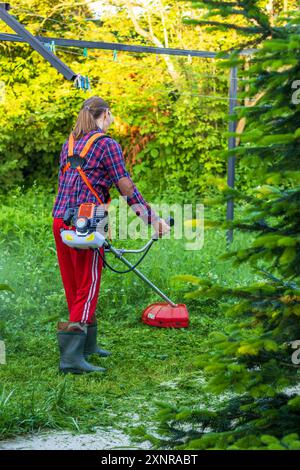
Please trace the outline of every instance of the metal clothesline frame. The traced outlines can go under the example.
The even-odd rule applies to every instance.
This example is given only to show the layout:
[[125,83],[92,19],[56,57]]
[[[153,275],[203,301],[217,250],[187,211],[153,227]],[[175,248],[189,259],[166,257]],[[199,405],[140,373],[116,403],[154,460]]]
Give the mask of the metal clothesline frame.
[[[211,59],[216,58],[218,53],[214,52],[194,50],[166,48],[122,44],[118,43],[110,43],[99,41],[93,41],[66,39],[53,37],[34,36],[13,16],[8,13],[11,8],[10,3],[0,3],[0,18],[18,34],[0,33],[0,41],[17,42],[27,43],[35,50],[60,73],[68,80],[74,82],[78,75],[44,45],[54,41],[55,45],[61,46],[96,49],[156,54],[157,55],[166,55],[207,58]],[[237,65],[230,68],[229,83],[229,117],[234,114],[237,103],[238,73]],[[229,156],[227,164],[227,183],[229,187],[234,188],[235,178],[235,156]],[[226,216],[226,221],[234,221],[234,201],[232,197],[227,201]],[[233,150],[236,146],[236,139],[233,135],[228,138],[228,151]],[[228,130],[231,133],[236,131],[236,121],[229,119]],[[232,242],[233,238],[233,229],[228,229],[226,238],[228,243]],[[251,55],[252,49],[240,51],[240,55]],[[229,58],[225,54],[222,58]]]

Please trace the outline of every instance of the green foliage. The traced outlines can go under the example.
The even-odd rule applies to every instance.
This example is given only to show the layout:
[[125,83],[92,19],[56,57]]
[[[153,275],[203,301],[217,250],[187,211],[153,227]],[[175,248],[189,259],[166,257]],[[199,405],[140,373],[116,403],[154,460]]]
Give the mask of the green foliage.
[[[92,91],[85,93],[76,89],[62,77],[31,48],[21,43],[4,43],[0,61],[1,79],[5,84],[5,100],[0,105],[0,153],[1,157],[0,180],[1,190],[7,192],[13,186],[23,185],[28,188],[36,181],[55,187],[57,183],[57,168],[61,146],[68,136],[83,100],[92,95],[100,95],[109,101],[115,116],[115,124],[109,131],[122,145],[129,169],[138,180],[151,179],[152,185],[146,189],[151,197],[172,197],[180,192],[191,197],[206,193],[209,177],[225,176],[226,162],[221,152],[226,147],[225,120],[228,108],[228,78],[217,62],[194,58],[192,63],[186,58],[172,56],[168,58],[119,52],[115,62],[111,51],[99,50],[88,51],[87,58],[81,49],[56,47],[56,54],[75,71],[91,78]],[[52,19],[43,24],[45,35],[68,37],[78,37],[78,30],[85,39],[152,45],[137,33],[124,8],[111,15],[104,16],[100,28],[97,22],[88,22],[83,19],[92,16],[87,7],[76,7],[76,2],[68,3],[68,8],[78,9],[78,14],[70,19],[65,13],[66,5],[32,0],[23,5],[24,9]],[[232,35],[203,35],[199,44],[199,33],[181,23],[183,7],[176,2],[172,2],[172,8],[166,16],[166,28],[170,47],[183,48],[216,50],[233,43]],[[33,32],[40,33],[42,19],[17,10],[14,14]],[[161,41],[162,22],[149,5],[139,21],[148,23],[148,14],[152,15],[154,35]]]

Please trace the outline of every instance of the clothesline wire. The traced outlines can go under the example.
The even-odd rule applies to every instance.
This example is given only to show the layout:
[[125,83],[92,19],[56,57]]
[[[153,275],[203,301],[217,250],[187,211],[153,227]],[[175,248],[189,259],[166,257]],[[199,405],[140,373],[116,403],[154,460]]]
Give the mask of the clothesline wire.
[[[82,52],[71,51],[70,48],[80,48],[80,46],[73,46],[55,45],[56,49],[58,49],[67,53],[79,56],[84,57]],[[96,56],[92,56],[89,53],[88,58],[92,59],[96,59],[107,60],[113,62],[117,62],[125,66],[132,67],[133,64],[120,61],[119,58],[117,61],[107,58],[100,57]],[[220,75],[214,74],[213,75],[202,75],[210,78],[215,78],[221,80],[227,78]],[[157,70],[166,71],[166,69],[161,67],[154,66],[151,70]],[[149,70],[149,67],[142,65],[138,64],[134,64],[135,67],[143,68]],[[98,51],[98,48],[85,48],[89,51],[94,50]],[[114,51],[105,49],[100,50],[104,53],[104,51],[110,53]],[[195,76],[202,76],[197,72],[192,71],[192,74],[195,74]],[[238,77],[231,80],[238,80],[243,81],[243,78]],[[126,51],[126,54],[131,53],[128,51]],[[45,29],[41,29],[42,32]],[[120,55],[120,51],[116,51],[119,53]],[[50,30],[46,32],[51,32]],[[185,58],[188,59],[188,56]],[[121,51],[121,53],[123,52],[125,51]],[[158,55],[155,57],[159,57]],[[137,52],[132,52],[135,53]]]
[[[53,32],[57,33],[61,33],[65,32],[66,29],[70,29],[70,25],[71,21],[74,25],[74,18],[70,17],[66,19],[69,22],[59,20],[54,19],[40,15],[29,10],[20,8],[16,8],[18,11],[23,12],[27,15],[33,17],[39,18],[44,20],[44,24],[48,21],[54,23],[53,26],[61,25],[59,29],[55,28],[52,30],[41,27],[37,28],[33,34],[37,34],[41,31],[53,34]],[[99,20],[92,18],[81,18],[81,21],[99,21]],[[22,24],[22,22],[19,18],[15,18]],[[61,16],[65,18],[62,14]],[[15,10],[15,8],[12,9]]]
[[[124,62],[120,60],[115,60],[108,58],[96,56],[91,56],[89,53],[88,57],[85,57],[81,51],[81,53],[69,50],[71,46],[73,48],[78,47],[78,48],[81,46],[72,46],[55,45],[55,50],[59,50],[62,52],[82,57],[83,59],[88,58],[92,60],[105,60],[109,62],[118,64],[125,67],[133,67],[142,69],[149,70],[149,66],[139,64],[135,64],[127,62]],[[193,70],[186,73],[191,73],[192,78],[196,78],[200,77],[205,78],[213,78],[219,80],[227,80],[228,77],[215,74],[205,74],[197,72]],[[162,67],[152,66],[150,70],[158,70],[166,72],[168,70]],[[236,78],[232,78],[232,80],[247,81],[247,80],[240,77]],[[88,51],[93,50],[100,50],[97,48],[88,48]],[[106,49],[102,49],[101,52],[107,52],[111,53],[111,51],[107,51]]]
[[[34,14],[37,13],[33,11],[28,9],[25,9],[19,6],[10,4],[11,8],[11,9],[21,11],[30,13]],[[94,3],[98,3],[97,2],[96,0],[92,1],[86,2],[85,3],[80,6],[88,6]],[[65,15],[62,13],[59,14],[64,18],[65,18]],[[70,4],[70,8],[73,8],[72,4],[71,6]],[[64,6],[67,7],[67,5]]]
[[[65,22],[66,21],[73,22],[74,22],[74,18],[70,17],[72,16],[67,17],[61,13],[59,13],[60,15],[65,21],[64,21],[59,20],[53,19],[49,17],[37,14],[37,13],[30,10],[18,7],[17,7],[12,6],[12,10],[16,10],[16,11],[25,13],[29,16],[31,16],[41,18],[47,21],[49,21],[62,24],[66,26],[70,25]],[[81,18],[82,21],[101,21],[101,19],[99,18]]]
[[[103,57],[92,56],[90,55],[89,54],[88,59],[95,60],[105,60],[112,63],[118,64],[124,67],[134,67],[147,70],[149,71],[149,65],[148,67],[144,65],[139,64],[127,63],[119,60],[117,61],[113,61],[115,60]],[[65,46],[56,46],[56,49],[63,52],[75,55],[84,57],[82,53],[78,53],[73,51],[66,50],[61,48]],[[199,77],[202,76],[208,78],[214,78],[222,80],[223,78],[224,77],[219,77],[215,75],[211,75],[199,74],[197,72],[195,76]],[[161,67],[151,67],[151,70],[158,70],[166,72],[168,70]],[[193,76],[196,72],[192,72]]]
[[[65,23],[65,22],[40,15],[36,13],[29,10],[17,7],[12,7],[13,10],[16,10],[25,13],[26,15],[35,17],[40,18],[44,20],[53,22],[65,25],[66,26],[70,26]],[[70,21],[72,20],[70,17]]]
[[[197,96],[203,98],[213,99],[221,101],[228,101],[233,100],[238,101],[234,98],[231,98],[223,96],[211,95],[206,95],[199,93],[179,92],[180,96],[182,95],[187,96]],[[176,91],[176,89],[170,89],[167,93],[165,88],[159,88],[155,90],[149,90],[149,94],[158,94],[162,96],[166,96],[170,94],[171,93]],[[103,84],[103,83],[116,86],[117,85],[113,82],[109,82],[104,80],[99,80],[91,79],[92,85],[97,84]],[[164,91],[164,93],[161,92]]]
[[[149,56],[149,52],[145,51],[129,51],[119,50],[121,51],[116,50],[117,53],[120,54],[125,52],[127,54],[139,54],[139,56],[146,55],[144,56]],[[205,57],[199,57],[187,55],[185,56],[180,56],[181,61],[185,58],[186,62],[187,61],[191,58],[195,60],[196,59],[201,59],[202,61],[211,60],[211,58]],[[84,46],[70,45],[57,45],[57,47],[66,48],[66,50],[72,48],[76,48],[78,49],[85,48]],[[115,50],[107,49],[103,49],[95,47],[90,47],[86,48],[90,51],[93,50],[100,51],[98,50],[105,51],[109,53],[115,52],[113,51]],[[159,54],[151,53],[151,55],[155,55],[158,59],[163,57],[163,55],[169,56],[171,55],[167,53],[163,54]],[[48,30],[40,27],[39,31],[42,31],[50,33],[52,35],[54,31]],[[61,39],[72,40],[72,38],[58,38]],[[122,43],[116,43],[116,47],[122,45]],[[78,52],[77,55],[83,55],[82,53]],[[84,37],[79,40],[84,41]],[[133,46],[137,46],[139,45],[133,44],[131,45]],[[160,68],[160,70],[165,70],[161,68]],[[173,56],[171,57],[175,57],[177,56]],[[75,54],[75,52],[72,53]],[[114,43],[109,43],[112,44]],[[214,59],[217,60],[219,59]]]
[[[155,94],[157,93],[163,95],[162,91],[163,91],[165,95],[172,93],[177,91],[180,95],[195,96],[211,99],[219,100],[224,101],[222,100],[228,101],[233,100],[237,100],[234,98],[225,97],[216,95],[206,95],[197,93],[183,92],[178,92],[178,90],[174,89],[169,89],[167,93],[165,88],[157,88],[159,89],[149,90],[149,93],[153,93]],[[109,84],[115,86],[116,86],[116,83],[99,79],[93,79],[92,77],[91,81],[92,85],[97,84]]]
[[[87,58],[93,60],[104,60],[127,67],[134,67],[144,69],[149,71],[149,66],[120,61],[121,60],[114,61],[113,59],[102,57],[97,56],[93,56],[89,54]],[[190,72],[194,79],[199,77],[206,78],[213,78],[219,80],[227,80],[226,76],[220,76],[216,74],[204,74],[193,71]],[[68,46],[56,46],[55,49],[59,51],[78,56],[85,58],[82,53],[77,52],[69,50]],[[151,67],[151,70],[160,70],[165,72],[168,70],[161,67]]]

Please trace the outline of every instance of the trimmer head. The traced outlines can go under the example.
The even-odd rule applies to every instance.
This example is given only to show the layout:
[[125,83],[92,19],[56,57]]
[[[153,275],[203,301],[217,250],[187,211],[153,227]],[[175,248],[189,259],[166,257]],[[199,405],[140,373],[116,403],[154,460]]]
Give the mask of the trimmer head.
[[155,303],[148,306],[143,312],[142,317],[142,321],[147,324],[152,326],[170,328],[185,328],[189,326],[189,316],[187,308],[185,304],[177,304],[176,306],[172,306],[166,303]]

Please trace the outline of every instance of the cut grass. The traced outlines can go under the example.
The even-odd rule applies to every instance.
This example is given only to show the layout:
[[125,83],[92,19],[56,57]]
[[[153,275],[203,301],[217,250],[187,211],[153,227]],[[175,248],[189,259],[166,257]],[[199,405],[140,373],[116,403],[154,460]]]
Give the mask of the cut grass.
[[[14,292],[1,291],[0,336],[5,340],[7,352],[7,365],[0,367],[0,438],[43,429],[68,429],[77,432],[91,432],[95,427],[113,426],[129,433],[140,425],[152,428],[159,402],[170,403],[174,406],[208,404],[212,399],[203,392],[201,382],[193,380],[202,375],[196,362],[202,351],[203,341],[212,330],[221,330],[229,320],[224,317],[221,304],[206,298],[186,301],[190,314],[190,327],[186,329],[162,329],[146,326],[140,320],[142,311],[147,305],[160,299],[132,273],[120,276],[104,268],[97,311],[100,343],[113,353],[111,357],[104,359],[94,358],[92,362],[107,367],[107,373],[98,375],[63,376],[58,373],[58,354],[56,336],[56,323],[69,317],[57,262],[51,224],[51,203],[38,187],[23,196],[22,214],[17,199],[2,211],[3,235],[1,241],[0,280],[13,288]],[[183,294],[192,288],[170,280],[174,274],[190,274],[213,280],[223,285],[247,284],[252,276],[246,267],[233,267],[230,261],[220,261],[217,257],[225,251],[225,233],[217,230],[208,230],[204,247],[201,251],[184,251],[182,240],[159,240],[142,263],[141,270],[176,302],[184,302]],[[244,236],[237,235],[234,244],[239,247],[245,240]],[[126,246],[134,247],[142,245],[143,241],[127,241]],[[15,215],[13,220],[7,219],[13,208]],[[117,265],[112,255],[108,255],[111,263]],[[117,246],[125,244],[118,241]]]

